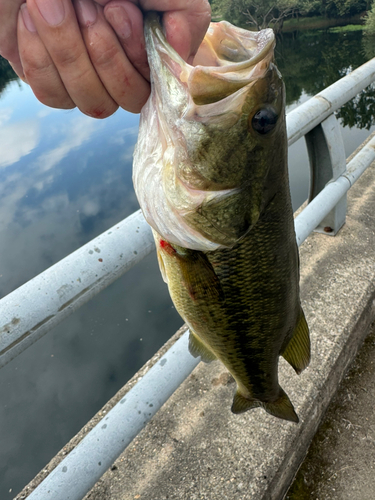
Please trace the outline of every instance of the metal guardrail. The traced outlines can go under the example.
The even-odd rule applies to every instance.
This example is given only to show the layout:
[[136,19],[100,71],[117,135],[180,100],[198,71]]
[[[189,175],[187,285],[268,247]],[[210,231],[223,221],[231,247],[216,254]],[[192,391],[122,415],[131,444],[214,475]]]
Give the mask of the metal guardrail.
[[[153,250],[152,234],[139,211],[121,222],[7,296],[0,301],[1,320],[0,333],[0,367],[7,363],[97,293],[111,283]],[[199,363],[187,352],[187,332],[171,348],[104,418],[29,496],[30,500],[78,500],[82,498],[195,367]],[[299,246],[321,222],[329,221],[333,235],[344,222],[345,193],[375,159],[375,137],[346,166],[336,120],[333,113],[340,107],[375,80],[375,58],[312,98],[287,115],[287,128],[290,145],[305,135],[308,146],[310,162],[314,171],[319,172],[317,165],[322,158],[328,173],[321,175],[313,190],[313,199],[295,221],[297,241]]]
[[373,137],[347,165],[345,170],[335,181],[329,182],[326,186],[306,207],[295,219],[295,227],[297,243],[299,247],[307,237],[337,205],[350,188],[370,165],[375,161],[375,137]]
[[46,270],[0,300],[0,368],[9,362],[98,293],[117,279],[155,249],[154,242],[151,231],[139,210]]

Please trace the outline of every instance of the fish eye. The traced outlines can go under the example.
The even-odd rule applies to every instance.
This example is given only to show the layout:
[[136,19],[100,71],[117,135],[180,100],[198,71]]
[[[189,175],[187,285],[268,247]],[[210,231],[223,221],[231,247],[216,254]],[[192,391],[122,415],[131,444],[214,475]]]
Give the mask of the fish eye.
[[267,134],[275,128],[278,118],[277,113],[271,108],[261,108],[253,117],[251,123],[254,130],[263,135]]

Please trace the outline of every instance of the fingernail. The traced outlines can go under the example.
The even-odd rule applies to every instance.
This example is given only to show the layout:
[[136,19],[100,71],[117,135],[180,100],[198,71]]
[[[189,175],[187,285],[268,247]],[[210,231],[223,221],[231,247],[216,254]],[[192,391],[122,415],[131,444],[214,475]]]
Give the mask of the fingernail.
[[20,8],[23,21],[26,28],[29,32],[35,32],[37,31],[33,21],[28,11],[26,3],[23,3]]
[[75,5],[76,5],[76,10],[78,19],[80,23],[83,27],[88,27],[92,25],[96,22],[97,18],[97,10],[95,4],[90,0],[78,0]]
[[106,18],[112,26],[116,33],[120,38],[125,39],[129,38],[132,34],[132,26],[128,15],[126,11],[123,7],[119,6],[113,6],[105,9],[105,16]]
[[42,16],[48,24],[52,26],[56,26],[60,24],[64,20],[65,16],[65,12],[64,5],[62,0],[35,0],[35,1]]

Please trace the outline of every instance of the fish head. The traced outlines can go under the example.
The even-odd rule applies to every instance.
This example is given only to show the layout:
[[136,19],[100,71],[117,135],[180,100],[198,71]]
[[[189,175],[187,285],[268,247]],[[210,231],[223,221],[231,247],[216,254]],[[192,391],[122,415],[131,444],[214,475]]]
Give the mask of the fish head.
[[250,231],[274,194],[275,187],[270,180],[270,170],[285,174],[286,162],[285,98],[282,78],[274,63],[275,36],[271,29],[253,32],[238,28],[225,21],[211,24],[192,64],[187,64],[167,42],[156,14],[146,20],[145,35],[151,75],[152,92],[146,105],[142,110],[138,143],[134,154],[133,177],[136,193],[147,222],[166,240],[189,249],[207,251],[232,246]]

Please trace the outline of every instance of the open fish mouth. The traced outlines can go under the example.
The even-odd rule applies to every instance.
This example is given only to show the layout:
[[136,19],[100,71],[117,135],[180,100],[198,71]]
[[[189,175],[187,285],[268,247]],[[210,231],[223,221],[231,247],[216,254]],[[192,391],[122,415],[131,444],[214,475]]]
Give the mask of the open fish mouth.
[[278,116],[283,116],[283,86],[280,75],[273,63],[275,39],[272,29],[253,32],[238,28],[225,21],[211,24],[192,64],[186,63],[167,42],[157,14],[153,13],[146,16],[145,37],[151,75],[151,96],[141,112],[140,131],[134,156],[133,179],[137,197],[146,219],[153,229],[171,243],[194,250],[209,251],[233,246],[259,218],[262,191],[263,161],[260,151],[271,145],[275,132],[263,138],[253,130],[252,119],[259,110],[270,107],[274,126]]
[[195,57],[193,65],[186,63],[166,41],[165,37],[161,30],[159,21],[155,18],[150,21],[149,35],[153,36],[154,47],[168,65],[172,74],[187,86],[190,95],[194,103],[200,105],[213,103],[223,99],[257,79],[263,76],[274,56],[275,38],[273,29],[267,29],[257,32],[248,31],[234,26],[225,21],[211,24]]

